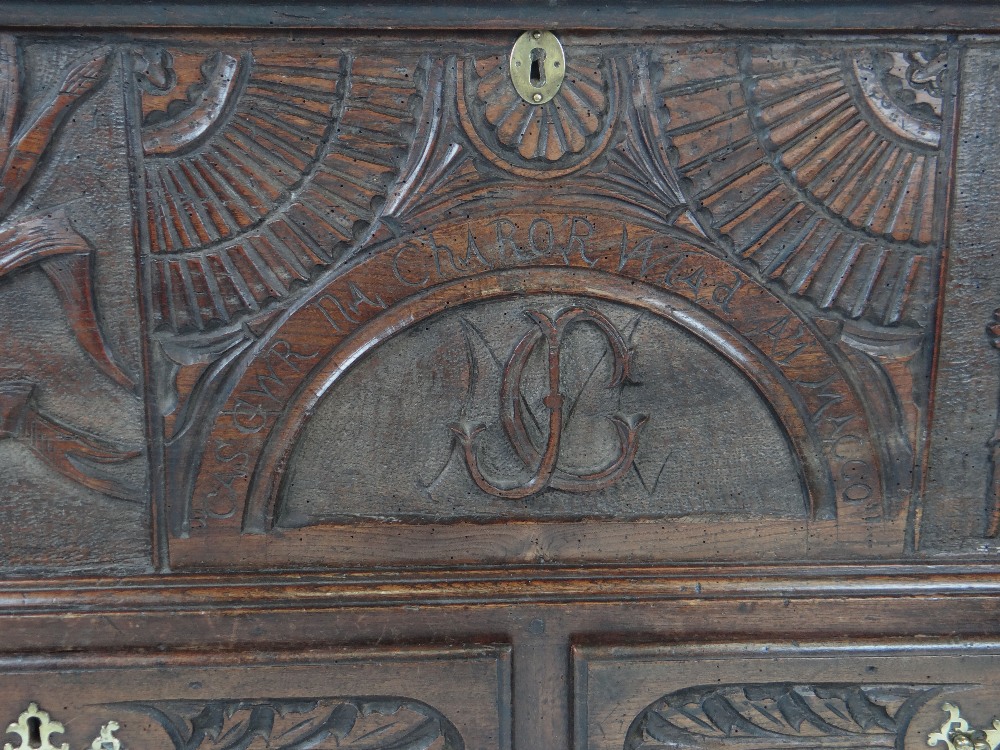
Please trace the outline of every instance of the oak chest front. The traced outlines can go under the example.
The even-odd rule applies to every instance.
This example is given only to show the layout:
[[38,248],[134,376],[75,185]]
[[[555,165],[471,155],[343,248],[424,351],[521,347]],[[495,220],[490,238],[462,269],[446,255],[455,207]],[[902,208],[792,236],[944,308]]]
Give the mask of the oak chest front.
[[704,5],[409,6],[12,4],[0,14],[0,704],[12,750],[228,749],[569,750],[896,748],[995,749],[1000,743],[999,567],[1000,282],[997,149],[1000,145],[1000,12],[992,5],[870,7],[736,2]]

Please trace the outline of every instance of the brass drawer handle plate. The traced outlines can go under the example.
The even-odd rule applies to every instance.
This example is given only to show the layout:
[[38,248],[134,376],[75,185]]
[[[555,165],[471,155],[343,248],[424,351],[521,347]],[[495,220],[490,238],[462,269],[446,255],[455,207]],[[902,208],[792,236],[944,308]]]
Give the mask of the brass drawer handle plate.
[[976,729],[971,729],[969,723],[961,716],[959,707],[949,703],[943,703],[941,709],[949,713],[949,718],[941,727],[939,731],[931,733],[928,737],[927,744],[932,747],[941,743],[945,744],[949,750],[996,750],[1000,743],[1000,720],[994,719],[992,728],[984,730]]
[[[65,732],[63,724],[52,720],[48,713],[32,702],[20,716],[17,722],[11,723],[6,730],[8,734],[16,734],[21,739],[16,747],[10,743],[5,744],[4,750],[70,750],[69,745],[65,743],[55,746],[49,741],[52,735]],[[121,727],[114,721],[110,721],[101,727],[99,736],[93,740],[89,750],[121,750],[121,743],[113,734]]]
[[565,55],[560,41],[553,33],[546,31],[530,31],[523,34],[517,39],[510,53],[510,75],[515,88],[522,99],[530,104],[539,105],[547,103],[558,93],[565,76]]

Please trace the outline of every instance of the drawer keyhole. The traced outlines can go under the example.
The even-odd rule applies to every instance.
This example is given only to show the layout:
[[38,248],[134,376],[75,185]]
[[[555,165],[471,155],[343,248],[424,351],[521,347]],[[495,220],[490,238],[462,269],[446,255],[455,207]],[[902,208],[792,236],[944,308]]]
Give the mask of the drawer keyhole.
[[42,745],[41,730],[41,721],[39,717],[32,716],[27,719],[28,735],[28,743],[31,748],[40,748]]
[[547,103],[558,93],[566,73],[565,53],[557,37],[549,31],[530,31],[522,34],[515,43],[510,53],[509,66],[510,75],[515,88],[523,100],[531,104],[540,105]]
[[546,51],[542,48],[534,48],[531,52],[531,63],[529,80],[534,87],[539,88],[545,85],[545,64]]

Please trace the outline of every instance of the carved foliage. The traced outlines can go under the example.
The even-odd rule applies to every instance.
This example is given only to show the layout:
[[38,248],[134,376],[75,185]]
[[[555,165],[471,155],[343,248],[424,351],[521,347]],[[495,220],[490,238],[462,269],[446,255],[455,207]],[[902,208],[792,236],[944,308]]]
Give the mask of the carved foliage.
[[86,487],[116,498],[137,501],[141,499],[141,489],[123,482],[116,476],[102,469],[102,465],[113,465],[141,455],[141,450],[98,437],[66,425],[40,412],[34,400],[35,384],[27,381],[0,381],[0,439],[7,438],[18,439],[30,448],[37,458],[64,476]]
[[[0,34],[0,279],[38,267],[50,279],[79,345],[103,373],[122,388],[134,389],[132,378],[122,370],[105,341],[96,307],[93,272],[94,247],[73,227],[64,209],[14,218],[27,189],[60,129],[80,102],[104,80],[110,48],[100,47],[89,51],[58,70],[56,81],[44,89],[40,96],[29,99],[24,92],[24,73],[19,42],[13,35]],[[125,485],[99,466],[124,462],[141,454],[141,450],[96,437],[38,412],[33,398],[37,384],[17,379],[0,383],[0,438],[18,439],[27,445],[39,459],[63,475],[87,487],[117,498],[139,500],[140,489]]]
[[[109,48],[103,47],[86,54],[62,70],[58,83],[45,92],[42,103],[22,101],[22,76],[19,44],[12,35],[0,35],[0,221],[14,209],[56,134],[76,105],[102,81]],[[0,226],[0,277],[39,263],[54,285],[80,344],[98,366],[118,384],[131,388],[133,382],[120,368],[103,339],[95,308],[91,271],[92,247],[70,224],[64,211],[58,210],[47,214],[4,222]]]
[[941,690],[932,686],[766,683],[692,687],[669,694],[650,705],[634,720],[628,731],[624,750],[653,750],[657,748],[700,748],[726,746],[746,748],[812,748],[830,746],[841,748],[901,748],[907,727],[918,709]]
[[312,698],[308,699],[225,700],[209,702],[177,701],[119,704],[124,708],[149,715],[163,726],[176,750],[314,750],[464,750],[465,745],[456,728],[433,708],[419,702],[400,698]]

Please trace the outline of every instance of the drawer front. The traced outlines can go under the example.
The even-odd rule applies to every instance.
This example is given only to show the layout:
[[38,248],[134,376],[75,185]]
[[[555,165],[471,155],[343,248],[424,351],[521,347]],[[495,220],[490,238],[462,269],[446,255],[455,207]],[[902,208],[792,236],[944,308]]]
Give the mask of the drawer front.
[[141,748],[151,750],[206,750],[226,748],[344,748],[377,750],[510,750],[509,656],[505,646],[427,650],[411,649],[270,654],[259,651],[230,656],[210,654],[153,658],[138,656],[70,658],[35,664],[31,660],[7,661],[0,683],[0,710],[12,748]]
[[937,745],[940,750],[954,749],[936,734],[947,736],[955,730],[996,732],[993,721],[1000,717],[999,648],[993,644],[902,644],[889,642],[870,645],[846,644],[731,644],[723,646],[574,647],[576,750],[660,750],[667,748],[729,750],[759,748],[921,748]]

